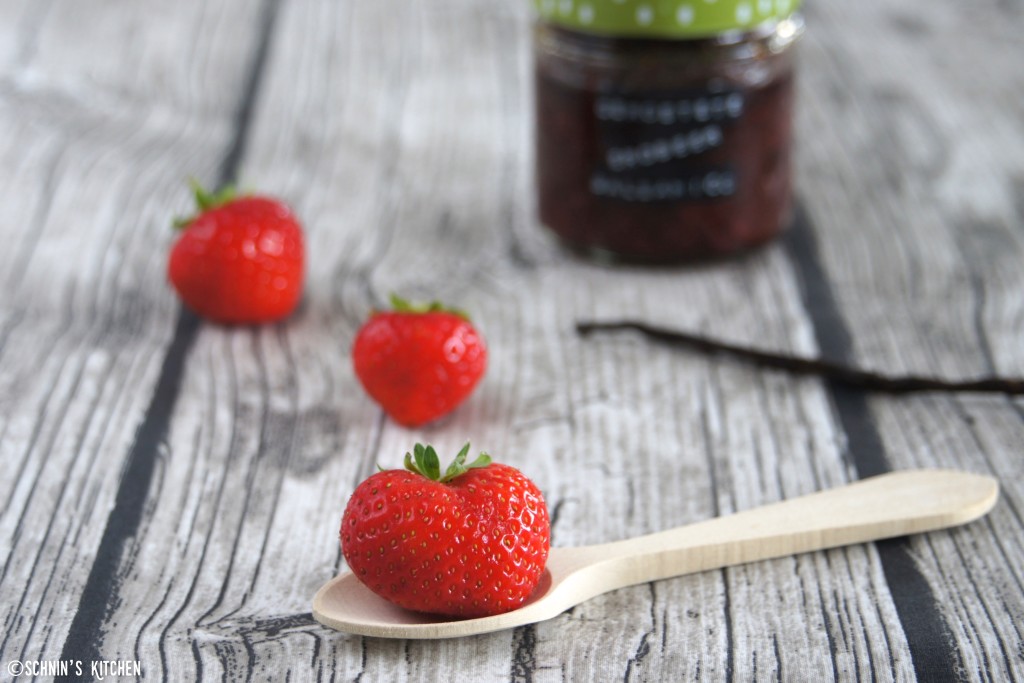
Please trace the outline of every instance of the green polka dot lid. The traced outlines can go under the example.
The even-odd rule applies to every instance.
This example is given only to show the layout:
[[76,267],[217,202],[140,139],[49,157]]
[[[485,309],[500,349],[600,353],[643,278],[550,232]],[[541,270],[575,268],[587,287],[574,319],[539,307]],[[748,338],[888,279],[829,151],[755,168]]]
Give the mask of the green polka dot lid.
[[801,0],[533,0],[538,15],[547,22],[587,32],[623,36],[670,37],[699,37],[752,28],[762,23],[779,20],[791,14],[797,7]]

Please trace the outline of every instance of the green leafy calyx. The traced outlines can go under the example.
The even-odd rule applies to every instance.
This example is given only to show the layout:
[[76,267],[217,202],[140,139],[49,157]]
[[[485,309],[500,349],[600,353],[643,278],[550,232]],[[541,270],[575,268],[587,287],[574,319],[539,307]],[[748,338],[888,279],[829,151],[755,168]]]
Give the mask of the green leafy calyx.
[[203,187],[195,178],[190,178],[189,183],[196,201],[197,213],[187,217],[175,219],[173,224],[175,228],[183,228],[188,226],[201,214],[206,211],[220,207],[236,199],[239,195],[235,186],[229,184],[212,192]]
[[414,304],[392,292],[389,296],[389,301],[394,312],[403,313],[416,313],[420,314],[424,313],[441,312],[455,315],[468,321],[469,317],[465,312],[459,309],[447,306],[440,301],[434,300],[424,304]]
[[432,446],[416,443],[412,453],[406,453],[404,464],[406,469],[432,480],[442,483],[447,483],[471,469],[485,467],[493,461],[487,453],[480,453],[475,460],[467,464],[466,460],[471,445],[467,442],[459,452],[442,477],[438,455]]

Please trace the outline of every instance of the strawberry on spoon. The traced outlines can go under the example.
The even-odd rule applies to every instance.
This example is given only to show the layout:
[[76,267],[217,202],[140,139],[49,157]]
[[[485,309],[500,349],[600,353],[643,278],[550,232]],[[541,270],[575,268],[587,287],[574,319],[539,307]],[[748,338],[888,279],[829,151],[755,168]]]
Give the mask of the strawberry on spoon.
[[988,476],[948,470],[910,470],[885,474],[836,488],[648,535],[598,545],[552,548],[536,589],[521,607],[509,612],[473,618],[450,619],[404,610],[372,593],[349,571],[325,583],[313,598],[312,614],[319,623],[347,632],[377,637],[431,639],[459,637],[496,631],[550,619],[584,601],[611,590],[685,574],[737,565],[742,563],[945,528],[967,523],[984,515],[997,503],[999,485]]
[[542,494],[534,483],[513,467],[493,462],[485,453],[467,464],[468,442],[443,474],[435,450],[417,443],[413,454],[406,454],[404,470],[381,470],[358,486],[346,506],[339,535],[343,553],[355,576],[374,593],[408,610],[461,617],[476,617],[503,613],[520,607],[534,592],[544,569],[550,546],[549,518]]

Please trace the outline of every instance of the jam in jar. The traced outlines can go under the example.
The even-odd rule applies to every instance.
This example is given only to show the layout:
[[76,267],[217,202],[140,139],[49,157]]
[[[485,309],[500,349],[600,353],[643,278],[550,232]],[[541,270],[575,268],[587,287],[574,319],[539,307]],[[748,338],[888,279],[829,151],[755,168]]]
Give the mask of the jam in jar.
[[593,256],[615,260],[669,263],[713,257],[740,251],[770,240],[786,226],[791,212],[791,150],[794,71],[792,48],[804,25],[791,0],[536,0],[538,17],[534,37],[537,178],[539,221],[570,247]]

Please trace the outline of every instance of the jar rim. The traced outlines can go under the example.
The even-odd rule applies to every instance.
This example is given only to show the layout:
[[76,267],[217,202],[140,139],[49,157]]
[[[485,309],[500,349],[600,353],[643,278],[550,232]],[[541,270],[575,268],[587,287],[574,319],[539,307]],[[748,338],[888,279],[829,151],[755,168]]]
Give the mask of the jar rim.
[[533,0],[536,17],[542,22],[586,33],[611,37],[641,38],[692,39],[736,36],[754,31],[763,26],[771,26],[792,15],[799,9],[801,0]]

